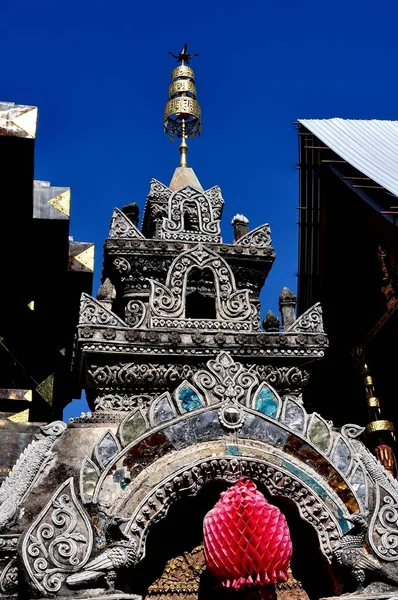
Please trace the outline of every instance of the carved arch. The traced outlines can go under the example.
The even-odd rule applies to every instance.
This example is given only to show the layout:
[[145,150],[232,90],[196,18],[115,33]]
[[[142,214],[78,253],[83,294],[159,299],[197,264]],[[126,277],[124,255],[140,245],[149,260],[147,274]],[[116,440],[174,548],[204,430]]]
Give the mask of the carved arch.
[[221,210],[223,202],[219,188],[213,188],[207,192],[200,191],[190,186],[187,186],[172,193],[168,202],[168,216],[163,218],[161,230],[161,236],[166,239],[178,239],[181,235],[188,232],[192,235],[189,229],[185,229],[184,213],[191,213],[197,222],[197,231],[195,231],[194,236],[198,241],[215,242],[221,242],[220,231],[220,222]]
[[209,268],[214,275],[216,298],[216,310],[217,320],[239,322],[250,321],[250,329],[257,309],[250,303],[249,290],[237,290],[234,276],[230,267],[224,259],[213,251],[198,244],[197,246],[182,253],[174,260],[169,269],[165,285],[155,280],[150,280],[151,289],[149,302],[150,312],[152,317],[172,319],[184,318],[186,296],[187,278],[190,271],[194,266],[200,269]]
[[[144,476],[151,479],[148,486],[149,492],[140,494],[141,476],[137,477],[126,492],[112,508],[113,513],[131,517],[124,531],[136,541],[140,558],[145,557],[147,536],[152,525],[166,516],[171,505],[186,496],[196,496],[204,485],[216,481],[221,481],[231,484],[246,476],[263,485],[270,495],[286,498],[294,503],[302,519],[310,523],[318,535],[321,550],[330,563],[334,551],[342,536],[350,527],[346,519],[350,515],[345,507],[327,486],[322,487],[323,498],[320,491],[321,485],[316,486],[302,475],[294,460],[286,459],[276,467],[274,453],[264,449],[256,452],[257,456],[247,447],[247,456],[229,456],[225,448],[223,453],[215,442],[211,444],[198,444],[187,453],[180,451],[174,455],[172,462],[168,456],[166,465],[165,460],[159,459],[157,469],[153,469],[154,478],[147,472]],[[291,468],[292,464],[296,467],[296,472]]]

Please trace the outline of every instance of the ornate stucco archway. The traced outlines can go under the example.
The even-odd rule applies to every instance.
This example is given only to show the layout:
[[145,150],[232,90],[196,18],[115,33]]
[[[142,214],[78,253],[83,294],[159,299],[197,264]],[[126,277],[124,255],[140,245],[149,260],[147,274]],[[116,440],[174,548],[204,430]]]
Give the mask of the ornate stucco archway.
[[[197,372],[191,381],[184,381],[172,392],[164,393],[153,401],[149,410],[137,406],[114,430],[104,428],[83,460],[79,461],[80,469],[58,488],[24,534],[21,552],[28,580],[42,595],[56,594],[85,573],[101,551],[106,552],[107,545],[106,524],[116,517],[124,519],[123,529],[131,551],[127,566],[138,565],[145,556],[147,537],[154,523],[164,519],[171,507],[186,498],[197,495],[208,484],[221,481],[230,486],[244,475],[259,483],[267,494],[293,503],[302,520],[310,525],[318,536],[319,549],[329,562],[347,547],[366,554],[377,568],[378,577],[394,581],[398,562],[395,550],[396,524],[397,485],[358,439],[363,429],[351,424],[338,429],[315,413],[309,415],[301,403],[288,395],[282,399],[268,382],[260,381],[256,374],[233,360],[229,354],[222,352],[216,358],[208,361],[207,368]],[[73,565],[66,554],[61,562],[52,552],[57,543],[63,551],[65,542],[73,555]],[[352,515],[359,517],[366,528],[366,540],[364,531],[353,533]],[[69,442],[61,436],[58,449]],[[58,516],[63,513],[66,521]]]
[[224,440],[220,439],[209,442],[203,442],[159,459],[141,473],[112,506],[112,513],[130,517],[125,530],[136,539],[140,558],[145,555],[146,538],[152,525],[165,517],[172,505],[187,496],[194,496],[200,492],[205,485],[219,480],[231,485],[243,477],[247,477],[261,484],[271,496],[278,496],[291,500],[296,506],[301,517],[313,527],[318,535],[320,547],[327,559],[332,560],[333,550],[338,544],[341,537],[351,527],[345,518],[349,516],[349,511],[335,493],[315,480],[304,466],[300,465],[292,458],[272,449],[261,443],[252,444],[247,440],[239,442],[239,457],[232,454],[237,447],[226,445]]

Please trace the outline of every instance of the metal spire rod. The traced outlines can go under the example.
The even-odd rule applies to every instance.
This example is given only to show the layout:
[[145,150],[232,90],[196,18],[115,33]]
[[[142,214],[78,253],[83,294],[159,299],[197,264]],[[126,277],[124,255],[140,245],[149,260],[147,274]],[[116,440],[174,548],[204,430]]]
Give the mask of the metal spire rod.
[[180,155],[180,166],[183,167],[188,167],[187,158],[188,146],[186,142],[186,126],[185,119],[182,119],[181,124],[182,128],[182,132],[181,143],[179,147]]

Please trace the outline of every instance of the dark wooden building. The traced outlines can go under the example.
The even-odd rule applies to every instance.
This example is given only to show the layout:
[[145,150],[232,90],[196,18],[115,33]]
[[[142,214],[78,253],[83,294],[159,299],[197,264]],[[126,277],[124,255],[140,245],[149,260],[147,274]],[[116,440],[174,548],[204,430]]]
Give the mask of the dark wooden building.
[[398,333],[398,247],[397,243],[398,191],[398,122],[328,119],[324,120],[302,120],[298,121],[300,186],[299,229],[298,314],[302,313],[317,301],[322,303],[325,329],[330,339],[330,347],[326,357],[316,368],[307,391],[307,400],[311,405],[336,422],[357,422],[364,425],[368,419],[363,381],[352,357],[354,347],[362,347],[386,418],[397,422],[398,370],[396,338]]
[[45,422],[62,417],[62,409],[72,398],[69,382],[69,366],[81,292],[91,292],[95,246],[89,243],[74,242],[69,236],[70,189],[66,187],[52,187],[49,182],[34,181],[34,150],[37,116],[37,108],[0,102],[0,215],[2,226],[0,241],[0,276],[2,281],[0,320],[0,416],[2,428],[3,456],[11,452],[19,437],[9,432],[16,427],[15,422],[25,422],[18,428],[19,433],[33,429],[32,422]]

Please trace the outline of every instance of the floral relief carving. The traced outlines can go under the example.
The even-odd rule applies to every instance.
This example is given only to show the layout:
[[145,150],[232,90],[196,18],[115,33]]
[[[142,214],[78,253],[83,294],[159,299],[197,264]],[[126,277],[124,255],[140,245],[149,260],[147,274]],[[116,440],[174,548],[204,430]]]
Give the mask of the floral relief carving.
[[22,554],[23,562],[33,588],[45,596],[58,593],[68,574],[74,573],[82,568],[91,554],[93,538],[90,522],[85,512],[77,500],[73,486],[73,477],[62,484],[53,496],[50,501],[31,526],[24,537],[22,548]]
[[128,260],[123,257],[118,257],[113,260],[113,268],[122,275],[125,275],[131,272],[131,265]]
[[194,332],[192,336],[192,341],[197,344],[203,344],[205,341],[205,336],[200,332]]
[[147,405],[151,400],[151,396],[120,394],[106,394],[106,395],[95,398],[95,409],[98,411],[106,411],[110,410],[115,411],[130,411],[138,406]]
[[279,388],[288,390],[301,389],[307,383],[309,376],[308,372],[297,367],[274,367],[270,365],[257,365],[251,370],[257,375],[259,379]]
[[8,598],[18,592],[18,569],[17,562],[15,557],[11,558],[2,571],[0,575],[0,593],[5,595]]
[[108,238],[124,238],[145,239],[141,232],[137,228],[123,212],[115,207],[112,217],[110,229]]
[[136,342],[140,339],[141,335],[142,334],[138,331],[134,331],[128,330],[130,331],[126,331],[124,334],[125,339],[129,342]]
[[145,319],[146,313],[146,307],[141,300],[133,299],[128,302],[125,309],[125,322],[131,327],[140,327],[143,323]]
[[85,339],[89,339],[94,337],[94,330],[88,327],[83,327],[79,329],[79,336]]
[[249,232],[237,240],[233,241],[235,245],[244,246],[248,246],[252,249],[259,248],[263,248],[271,246],[271,232],[269,224],[264,224]]
[[112,340],[116,338],[116,331],[113,329],[106,329],[103,333],[103,337],[108,340]]
[[[305,312],[285,330],[285,333],[291,333],[295,332],[300,333],[307,333],[305,334],[313,333],[322,334],[324,333],[322,312],[321,304],[319,302],[312,306]],[[323,338],[318,342],[320,343],[325,342]]]
[[87,373],[88,382],[90,386],[105,388],[112,387],[126,387],[130,388],[152,390],[154,388],[173,387],[185,379],[189,379],[195,371],[195,366],[187,364],[175,364],[171,363],[163,364],[154,364],[148,363],[142,364],[134,363],[119,363],[115,365],[111,365],[99,366],[93,365],[88,368]]
[[376,489],[376,508],[371,520],[370,533],[371,545],[376,554],[382,559],[388,561],[398,561],[398,488],[393,496],[382,485],[378,485]]
[[167,186],[157,180],[153,178],[150,182],[150,188],[148,198],[153,198],[160,202],[167,203],[169,199],[172,192]]
[[217,344],[221,346],[225,344],[227,340],[226,336],[224,333],[220,332],[214,336],[214,340],[216,343]]
[[82,293],[81,298],[79,316],[79,325],[114,326],[125,327],[126,323],[111,311],[107,309],[99,302],[87,294]]
[[176,345],[180,343],[181,341],[181,335],[177,332],[172,331],[168,336],[168,338],[169,342],[173,345]]
[[220,352],[216,359],[212,359],[208,361],[206,370],[199,371],[194,375],[193,379],[199,387],[205,390],[210,390],[215,397],[222,400],[230,399],[231,401],[242,402],[249,398],[250,392],[254,385],[258,385],[259,381],[256,375],[247,370],[241,363],[235,362],[227,352]]

